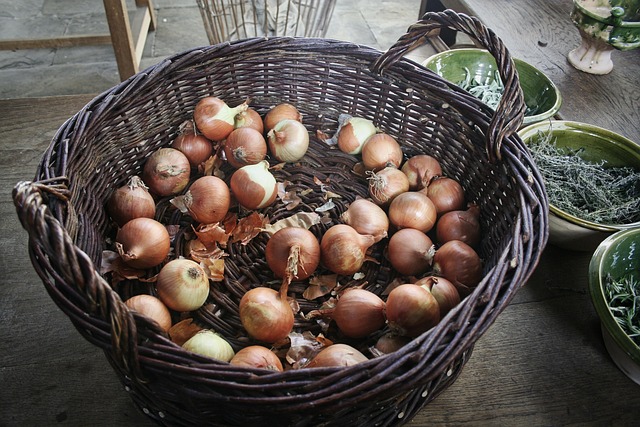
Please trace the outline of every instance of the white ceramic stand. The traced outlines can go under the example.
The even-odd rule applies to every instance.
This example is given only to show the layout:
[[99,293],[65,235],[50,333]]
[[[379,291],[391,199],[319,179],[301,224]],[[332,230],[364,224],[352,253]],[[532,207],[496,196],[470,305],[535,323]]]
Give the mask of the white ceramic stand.
[[599,38],[593,37],[580,30],[581,40],[581,45],[569,52],[568,59],[572,66],[584,72],[599,75],[609,74],[613,68],[613,63],[611,59],[611,55],[614,49],[613,47]]

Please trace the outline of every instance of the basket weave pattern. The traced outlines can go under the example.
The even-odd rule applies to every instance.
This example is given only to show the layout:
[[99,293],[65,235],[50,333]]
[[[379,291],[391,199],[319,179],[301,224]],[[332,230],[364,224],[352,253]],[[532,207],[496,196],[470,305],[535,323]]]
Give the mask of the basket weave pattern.
[[[404,423],[454,381],[471,353],[474,342],[483,334],[531,274],[546,243],[548,202],[537,168],[515,131],[522,121],[524,105],[510,57],[500,40],[474,18],[449,12],[426,15],[386,53],[344,42],[319,39],[266,38],[242,40],[183,52],[144,71],[95,98],[60,128],[40,163],[34,182],[20,182],[14,190],[14,199],[22,225],[28,231],[31,260],[51,296],[86,339],[102,349],[136,404],[159,423],[177,425],[245,425],[254,421],[270,425],[394,425]],[[439,159],[446,174],[460,181],[466,193],[481,209],[483,239],[479,252],[484,261],[484,278],[476,289],[435,327],[395,353],[348,368],[301,369],[277,373],[235,367],[189,353],[174,344],[150,320],[126,310],[122,300],[135,284],[114,290],[99,273],[106,238],[115,232],[103,206],[111,193],[132,175],[139,174],[146,158],[158,148],[169,145],[200,99],[213,94],[235,106],[250,97],[252,107],[262,114],[281,101],[298,105],[309,132],[335,133],[339,113],[369,118],[399,140],[407,157],[425,152]],[[506,90],[496,114],[474,97],[400,56],[420,38],[444,25],[476,37],[497,57]],[[238,301],[246,289],[273,280],[263,258],[265,238],[258,237],[247,246],[230,245],[225,263],[225,280],[212,286],[208,308],[194,313],[200,321],[224,335],[235,347],[248,342],[238,317]],[[356,159],[314,139],[304,160],[274,173],[278,181],[288,180],[294,188],[314,188],[314,177],[328,183],[332,192],[342,195],[331,215],[334,223],[354,198],[367,195],[366,183],[352,172]],[[395,275],[387,262],[365,264],[366,288],[380,294]],[[311,211],[326,201],[319,190],[305,195],[297,211]],[[292,214],[280,201],[262,212],[274,221]],[[182,225],[190,220],[169,209],[159,211],[164,221]],[[304,288],[293,283],[290,289],[307,312],[318,305],[300,297]],[[181,236],[176,236],[175,252],[182,253]],[[322,233],[327,224],[312,230]]]

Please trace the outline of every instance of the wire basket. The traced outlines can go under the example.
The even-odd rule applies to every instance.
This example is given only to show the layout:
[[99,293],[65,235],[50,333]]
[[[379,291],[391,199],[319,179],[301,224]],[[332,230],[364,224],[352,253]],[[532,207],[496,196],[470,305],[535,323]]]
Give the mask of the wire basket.
[[[211,426],[260,424],[278,426],[355,425],[402,425],[455,380],[471,354],[474,343],[486,331],[533,272],[548,238],[548,202],[539,171],[516,131],[522,122],[525,106],[512,59],[501,41],[475,18],[449,11],[427,14],[386,52],[342,41],[304,38],[255,38],[189,50],[154,65],[93,99],[58,130],[38,167],[34,181],[17,183],[12,195],[23,227],[28,231],[31,260],[48,293],[87,340],[102,349],[136,405],[160,424]],[[202,97],[215,94],[234,106],[250,98],[252,107],[262,114],[281,101],[299,106],[310,134],[335,132],[342,112],[367,118],[399,140],[407,156],[426,152],[439,159],[446,175],[456,178],[481,210],[483,278],[470,294],[435,326],[397,351],[350,367],[293,369],[279,372],[237,367],[188,352],[173,342],[154,321],[127,309],[122,300],[132,293],[154,293],[153,283],[134,280],[113,288],[100,269],[105,242],[114,237],[115,227],[103,208],[112,192],[141,171],[146,158],[158,148],[170,145]],[[467,33],[480,41],[496,58],[506,89],[496,113],[476,98],[402,55],[430,33],[444,27]],[[221,333],[237,349],[251,342],[238,319],[238,303],[243,291],[273,280],[264,261],[265,238],[254,238],[249,245],[229,244],[223,282],[212,282],[207,306],[190,314],[200,323]],[[328,223],[319,223],[316,233],[336,222],[349,203],[367,192],[367,186],[354,172],[356,158],[314,138],[303,160],[274,170],[277,179],[306,190],[295,212],[311,211],[326,201],[314,179],[327,183],[337,196]],[[382,257],[379,263],[366,262],[359,285],[380,295],[397,274]],[[281,200],[261,212],[274,221],[292,214]],[[175,224],[189,224],[189,218],[169,209],[157,213]],[[303,301],[301,288],[292,286],[289,294]],[[174,252],[181,255],[181,239],[176,235]],[[370,346],[367,339],[353,345]]]
[[331,19],[335,5],[335,0],[197,0],[209,42],[215,44],[227,41],[258,37],[267,37],[282,36],[293,37],[297,36],[321,38],[325,35]]

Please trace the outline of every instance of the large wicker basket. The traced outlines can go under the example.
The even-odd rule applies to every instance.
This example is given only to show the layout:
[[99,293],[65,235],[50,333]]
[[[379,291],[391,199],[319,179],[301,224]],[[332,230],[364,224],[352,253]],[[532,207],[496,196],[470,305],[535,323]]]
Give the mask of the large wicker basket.
[[[350,43],[321,39],[268,38],[250,39],[190,50],[172,57],[136,75],[91,101],[59,129],[41,162],[34,181],[19,183],[14,190],[14,200],[22,225],[28,232],[32,263],[51,296],[85,338],[102,349],[136,404],[158,423],[176,425],[357,425],[361,426],[403,424],[455,380],[468,358],[476,340],[485,332],[532,273],[546,243],[548,203],[540,175],[527,150],[515,132],[522,121],[524,106],[515,69],[503,42],[474,18],[448,11],[425,15],[386,53]],[[122,301],[127,292],[153,292],[153,287],[142,282],[113,288],[99,270],[106,239],[113,237],[114,228],[103,208],[111,192],[134,174],[139,174],[146,157],[157,148],[169,145],[201,97],[214,94],[234,105],[250,97],[252,106],[262,113],[283,100],[299,106],[309,131],[336,132],[338,114],[345,113],[370,118],[381,128],[399,139],[407,156],[427,152],[440,160],[446,174],[460,180],[469,198],[480,206],[483,237],[479,252],[484,261],[484,278],[470,295],[433,328],[394,353],[347,368],[308,368],[277,373],[240,368],[189,353],[171,342],[155,323],[126,309]],[[480,41],[497,59],[506,90],[496,113],[472,96],[401,56],[427,35],[443,26],[464,32]],[[238,296],[246,289],[272,280],[263,258],[265,239],[258,237],[247,246],[231,245],[226,263],[225,281],[213,283],[207,307],[193,314],[205,325],[220,332],[237,348],[248,341],[238,319]],[[330,190],[341,195],[332,214],[332,223],[358,195],[366,196],[366,187],[352,169],[357,159],[315,140],[303,161],[275,172],[279,180],[289,180],[291,185],[314,189],[314,177],[330,184]],[[383,259],[380,264],[367,263],[361,283],[380,295],[396,274]],[[312,210],[325,201],[317,189],[305,195],[298,211]],[[291,214],[280,201],[263,212],[274,220]],[[182,224],[190,219],[173,214],[169,220]],[[300,297],[301,288],[292,285],[291,294]]]

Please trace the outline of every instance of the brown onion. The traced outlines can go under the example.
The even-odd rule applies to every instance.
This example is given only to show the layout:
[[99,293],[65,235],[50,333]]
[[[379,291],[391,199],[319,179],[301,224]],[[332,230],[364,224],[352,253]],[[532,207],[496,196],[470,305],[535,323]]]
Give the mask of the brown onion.
[[377,133],[377,129],[372,121],[364,118],[345,115],[343,121],[341,121],[339,129],[336,136],[337,138],[337,144],[340,150],[348,154],[356,155],[361,153],[364,144],[368,138]]
[[224,151],[227,161],[235,168],[239,168],[246,165],[255,164],[265,159],[267,152],[267,144],[265,139],[259,131],[249,127],[242,127],[232,131],[224,142]]
[[170,236],[165,226],[156,220],[149,218],[142,217],[130,220],[123,227],[118,230],[116,237],[116,247],[122,259],[129,266],[138,269],[145,269],[157,266],[163,262],[168,256],[170,249]]
[[172,324],[171,315],[165,304],[159,299],[151,295],[145,294],[139,294],[130,298],[125,301],[125,305],[131,310],[146,316],[155,321],[159,325],[162,330],[167,331],[170,329]]
[[331,271],[337,274],[344,275],[352,275],[359,271],[364,262],[367,249],[376,242],[373,235],[361,235],[351,226],[344,224],[338,224],[329,228],[322,237],[321,244],[321,259],[324,266]]
[[345,367],[350,366],[367,361],[369,359],[358,350],[351,346],[341,343],[336,343],[325,348],[318,353],[306,366],[308,368],[333,367]]
[[294,120],[302,122],[302,115],[296,107],[288,103],[282,103],[275,106],[267,112],[263,120],[264,126],[265,131],[269,131],[274,128],[276,124],[283,120],[288,119]]
[[368,184],[369,194],[374,202],[381,206],[387,206],[392,202],[394,198],[403,193],[409,191],[409,182],[405,174],[400,170],[392,166],[388,166],[377,172],[368,171]]
[[249,210],[263,208],[272,204],[275,200],[277,196],[277,183],[275,178],[269,170],[269,163],[265,160],[253,165],[246,165],[235,171],[231,177],[230,182],[230,187],[233,194],[240,205]]
[[429,276],[419,280],[414,284],[425,287],[430,290],[432,294],[438,302],[441,318],[445,316],[450,310],[460,303],[461,299],[459,293],[454,285],[448,280],[442,277],[434,276]]
[[132,219],[140,217],[154,218],[156,210],[155,200],[140,177],[136,176],[132,176],[126,185],[119,187],[110,197],[107,203],[107,211],[111,217],[116,223],[120,227]]
[[171,203],[180,209],[183,213],[187,213],[196,221],[203,224],[212,224],[221,221],[226,215],[229,209],[231,196],[229,188],[223,180],[215,176],[209,175],[205,175],[195,180],[185,194],[171,199]]
[[397,334],[393,332],[388,332],[380,337],[376,342],[375,349],[384,354],[389,354],[398,350],[410,342],[410,338],[403,336]]
[[467,210],[457,210],[448,212],[442,215],[438,220],[436,226],[436,237],[439,244],[443,244],[451,240],[460,240],[474,248],[480,243],[481,233],[479,218],[480,214],[480,208],[476,205],[470,205]]
[[277,160],[283,162],[295,162],[301,159],[307,152],[309,145],[309,134],[305,126],[300,121],[289,119],[285,119],[277,123],[267,134],[267,141],[270,153]]
[[192,168],[196,168],[210,158],[213,153],[213,143],[202,134],[197,134],[192,130],[184,130],[183,133],[176,137],[172,143],[171,148],[174,148],[182,152],[188,159]]
[[196,105],[193,115],[196,126],[204,136],[213,141],[220,141],[227,137],[234,128],[236,114],[246,110],[248,106],[246,102],[232,108],[224,101],[218,97],[208,96],[200,100]]
[[209,282],[207,274],[202,266],[194,261],[182,258],[172,260],[164,265],[157,276],[156,287],[158,296],[165,304],[169,308],[180,312],[197,310],[204,304],[209,294]]
[[275,353],[266,347],[258,345],[252,345],[240,349],[230,361],[231,365],[262,369],[281,372],[283,368],[281,361]]
[[435,274],[445,278],[453,283],[462,297],[468,295],[472,289],[479,283],[482,278],[482,262],[479,256],[472,247],[463,242],[456,240],[452,240],[447,242],[438,248],[434,257],[433,268]]
[[388,243],[387,256],[393,268],[401,274],[409,276],[422,274],[430,268],[435,252],[435,246],[427,235],[422,231],[410,228],[405,228],[399,230],[392,235]]
[[303,280],[309,277],[314,273],[318,266],[320,261],[320,246],[317,239],[313,233],[306,228],[298,227],[287,227],[279,230],[270,237],[266,245],[265,252],[265,258],[269,267],[274,273],[276,277],[283,278],[288,276],[292,279]]
[[428,289],[414,284],[402,284],[391,291],[387,297],[386,306],[386,314],[390,329],[403,336],[416,337],[437,325],[440,320],[440,309],[437,301]]
[[263,119],[257,111],[251,108],[248,108],[244,111],[242,111],[235,116],[234,121],[234,128],[244,128],[246,127],[254,129],[262,134],[264,131]]
[[286,296],[288,285],[284,281],[279,292],[271,288],[263,287],[259,287],[253,288],[246,292],[240,300],[239,309],[239,315],[242,325],[250,336],[257,340],[268,343],[274,343],[286,338],[292,330],[294,322],[294,314]]
[[399,168],[403,159],[403,153],[401,148],[395,138],[385,133],[377,133],[368,138],[362,148],[362,161],[366,170],[370,170],[377,171],[389,166]]
[[189,181],[191,169],[189,159],[180,151],[173,148],[160,148],[152,153],[143,166],[142,178],[151,192],[159,196],[168,196],[180,193],[187,185]]
[[351,203],[346,211],[340,217],[343,222],[353,227],[357,232],[361,234],[374,236],[376,242],[377,242],[388,236],[389,222],[387,215],[381,207],[374,203],[366,199],[357,199]]
[[382,328],[385,324],[386,320],[384,312],[385,307],[385,303],[379,296],[372,292],[364,289],[355,288],[347,290],[339,296],[338,300],[332,312],[331,316],[336,323],[340,331],[346,336],[350,338],[362,338]]
[[428,186],[434,177],[441,176],[442,174],[442,170],[439,161],[430,155],[423,154],[421,155],[416,155],[408,159],[403,165],[401,169],[406,175],[408,178],[411,190],[419,190]]
[[438,216],[450,211],[464,209],[465,205],[465,195],[464,190],[457,180],[451,178],[442,176],[432,180],[428,187],[425,188],[421,191],[428,196],[435,205]]
[[425,232],[431,230],[435,224],[437,217],[436,209],[432,201],[425,195],[419,192],[413,192],[409,191],[398,195],[391,203],[389,207],[388,214],[390,222],[398,228],[413,228]]

